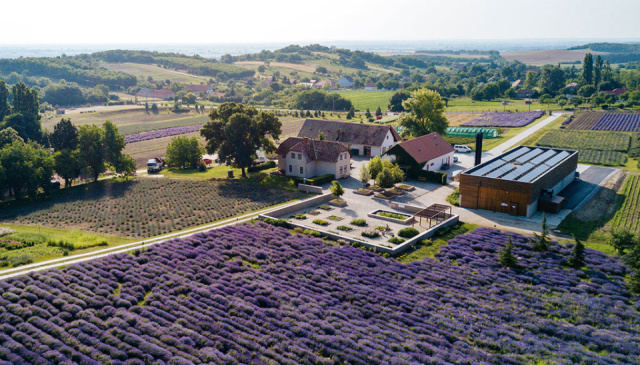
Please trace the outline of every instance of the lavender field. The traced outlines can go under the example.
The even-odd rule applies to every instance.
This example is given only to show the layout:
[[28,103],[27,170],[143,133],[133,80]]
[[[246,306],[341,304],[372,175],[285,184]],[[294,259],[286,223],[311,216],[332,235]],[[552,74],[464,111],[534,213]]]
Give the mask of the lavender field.
[[131,143],[144,141],[159,138],[190,133],[199,131],[203,125],[194,125],[192,126],[185,126],[168,128],[146,132],[139,133],[127,135],[125,137],[125,143]]
[[505,244],[506,234],[485,227],[455,238],[433,259],[404,264],[351,246],[329,246],[320,239],[291,235],[287,230],[259,223],[226,228],[168,242],[145,251],[119,255],[0,282],[0,362],[10,364],[80,363],[85,364],[203,364],[423,364],[636,363],[640,361],[639,301],[626,291],[623,280],[624,268],[615,260],[593,250],[587,250],[587,270],[575,270],[565,266],[570,247],[555,245],[546,255],[531,251],[528,238],[514,234],[515,254],[521,258],[519,271],[497,267],[498,252]]
[[461,124],[462,126],[477,127],[523,127],[531,123],[535,120],[541,117],[544,113],[541,111],[535,111],[533,112],[495,112],[485,113],[478,117],[477,117],[470,121]]

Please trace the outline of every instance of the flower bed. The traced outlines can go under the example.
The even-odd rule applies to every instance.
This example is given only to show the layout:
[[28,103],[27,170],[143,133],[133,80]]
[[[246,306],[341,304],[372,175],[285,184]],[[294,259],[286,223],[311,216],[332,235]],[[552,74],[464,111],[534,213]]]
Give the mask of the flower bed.
[[375,193],[372,190],[368,189],[358,189],[353,191],[356,194],[362,195],[369,196]]
[[414,220],[413,216],[405,214],[389,211],[379,209],[372,212],[367,215],[371,217],[389,221],[402,224],[409,224]]

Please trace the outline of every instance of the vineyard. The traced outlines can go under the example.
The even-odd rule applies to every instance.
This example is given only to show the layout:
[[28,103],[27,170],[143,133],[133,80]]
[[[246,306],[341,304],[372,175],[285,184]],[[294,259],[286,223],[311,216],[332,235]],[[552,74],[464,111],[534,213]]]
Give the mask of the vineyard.
[[523,127],[531,123],[535,120],[543,116],[543,111],[535,111],[533,112],[499,112],[485,113],[478,117],[477,117],[470,121],[461,124],[461,126],[470,127]]
[[622,205],[615,215],[612,222],[612,228],[616,229],[621,228],[625,228],[640,233],[640,175],[629,175],[625,184],[623,192],[624,201]]
[[624,165],[628,159],[626,154],[630,147],[632,139],[630,135],[626,133],[616,132],[603,132],[576,130],[555,130],[547,133],[537,142],[538,146],[557,148],[563,148],[579,150],[579,162],[599,165],[614,166]]
[[555,130],[547,133],[537,143],[537,145],[546,147],[575,149],[579,150],[586,149],[595,150],[627,152],[630,146],[631,138],[629,134],[614,132],[607,132],[607,133],[587,131],[565,130]]
[[119,182],[105,181],[59,191],[52,199],[4,207],[0,211],[0,223],[34,225],[56,228],[84,229],[92,232],[129,237],[150,237],[204,224],[278,204],[299,197],[297,193],[241,183],[222,183],[166,179],[137,179]]
[[172,241],[140,251],[109,256],[89,262],[0,282],[0,360],[14,364],[107,364],[429,364],[640,363],[637,332],[638,320],[635,299],[624,286],[624,268],[617,260],[588,248],[585,253],[588,270],[568,268],[565,258],[571,256],[571,246],[553,244],[549,253],[533,252],[530,238],[510,232],[514,256],[519,257],[519,270],[501,269],[497,260],[508,239],[508,234],[484,227],[450,240],[434,258],[404,264],[352,246],[331,246],[317,238],[291,234],[287,229],[260,224],[232,226]]
[[576,116],[566,129],[573,130],[583,130],[606,131],[631,132],[640,131],[640,114],[636,113],[581,113]]
[[132,143],[144,141],[154,139],[177,135],[179,135],[196,132],[201,129],[202,125],[195,125],[191,126],[187,126],[168,128],[146,132],[131,134],[125,136],[125,143]]

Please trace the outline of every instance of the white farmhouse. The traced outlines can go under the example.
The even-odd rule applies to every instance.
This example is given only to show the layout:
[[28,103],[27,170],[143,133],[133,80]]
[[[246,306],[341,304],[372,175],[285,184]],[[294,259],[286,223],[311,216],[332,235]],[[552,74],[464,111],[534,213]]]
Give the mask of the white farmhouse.
[[444,164],[453,164],[454,148],[437,133],[432,133],[399,143],[388,151],[385,155],[391,160],[397,162],[402,168],[409,169],[421,169],[427,171],[435,171],[441,169]]
[[307,138],[290,137],[281,143],[276,152],[278,156],[278,168],[288,176],[294,176],[304,178],[310,178],[323,175],[330,174],[334,175],[336,179],[345,178],[350,176],[350,161],[351,156],[346,147],[341,144],[336,142],[315,140]]
[[349,88],[353,87],[354,83],[354,81],[353,77],[349,76],[342,76],[337,82],[338,85],[342,87]]
[[355,122],[345,122],[310,119],[306,119],[298,135],[299,138],[321,139],[321,135],[327,141],[339,142],[349,149],[353,155],[374,156],[380,156],[397,143],[402,140],[393,127],[386,125],[377,125],[363,124]]

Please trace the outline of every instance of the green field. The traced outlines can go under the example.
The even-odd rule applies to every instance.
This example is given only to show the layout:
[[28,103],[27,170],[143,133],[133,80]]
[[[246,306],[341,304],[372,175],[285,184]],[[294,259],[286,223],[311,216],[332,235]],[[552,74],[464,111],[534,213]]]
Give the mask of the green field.
[[[69,230],[50,228],[19,225],[10,225],[2,224],[0,227],[9,228],[15,232],[1,237],[0,240],[8,240],[25,243],[32,243],[34,245],[19,249],[9,250],[0,247],[0,267],[12,267],[31,262],[37,262],[62,257],[66,250],[69,254],[75,254],[89,252],[93,250],[121,245],[127,243],[134,242],[134,239],[97,234],[79,230]],[[61,241],[74,244],[74,248],[72,251],[56,246],[52,246],[47,243],[51,241],[56,242]]]
[[392,91],[375,91],[353,90],[340,90],[342,91],[337,91],[337,93],[352,101],[353,105],[356,110],[365,111],[368,107],[373,115],[379,106],[383,112],[388,110],[389,99],[396,92]]
[[640,175],[629,175],[628,177],[622,194],[624,198],[622,205],[615,215],[612,222],[612,228],[616,229],[625,228],[640,234]]
[[582,163],[611,166],[619,166],[624,165],[627,161],[626,153],[629,149],[631,140],[631,134],[619,132],[595,131],[569,130],[554,130],[548,132],[541,138],[537,141],[536,145],[545,147],[575,149],[580,151],[579,156],[579,162]]
[[499,101],[474,101],[466,97],[462,97],[458,98],[450,98],[445,112],[471,112],[475,113],[486,112],[521,111],[548,110],[560,110],[561,108],[556,104],[542,104],[535,102],[531,104],[526,104],[524,100],[506,100],[508,105],[504,105]]
[[124,72],[146,80],[149,76],[156,80],[169,80],[172,82],[199,84],[202,82],[208,82],[209,78],[194,75],[174,70],[146,64],[128,63],[101,63],[102,66],[110,70]]

